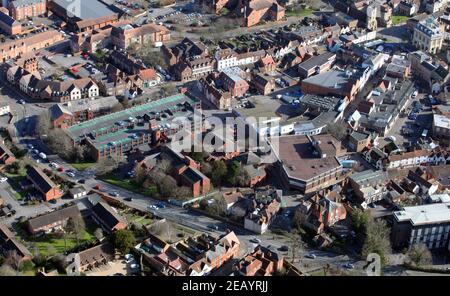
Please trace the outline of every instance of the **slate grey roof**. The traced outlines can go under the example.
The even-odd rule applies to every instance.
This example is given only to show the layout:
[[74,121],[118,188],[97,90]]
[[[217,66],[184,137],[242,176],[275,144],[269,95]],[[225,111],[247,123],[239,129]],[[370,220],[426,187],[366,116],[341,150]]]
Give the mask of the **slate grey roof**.
[[122,217],[115,212],[107,203],[103,202],[99,202],[93,207],[93,211],[98,218],[102,220],[102,221],[108,229],[112,229],[119,223],[124,221]]
[[77,206],[78,205],[72,205],[65,208],[58,210],[33,218],[27,221],[32,229],[38,229],[42,227],[74,217],[80,215],[80,212]]
[[27,176],[34,181],[41,191],[45,193],[49,192],[52,188],[56,187],[56,184],[46,175],[40,169],[33,166],[29,166],[27,169]]

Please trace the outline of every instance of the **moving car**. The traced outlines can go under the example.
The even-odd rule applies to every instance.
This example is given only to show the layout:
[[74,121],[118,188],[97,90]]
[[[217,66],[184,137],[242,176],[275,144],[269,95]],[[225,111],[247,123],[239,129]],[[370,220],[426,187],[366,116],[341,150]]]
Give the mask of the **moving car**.
[[346,263],[344,266],[345,268],[350,269],[354,269],[354,265],[350,263]]
[[219,228],[217,225],[211,224],[207,226],[209,227],[208,228],[215,230],[218,230]]
[[133,198],[131,197],[127,197],[125,198],[124,199],[124,200],[129,202],[133,201]]
[[165,203],[159,202],[154,205],[158,208],[164,208],[167,206],[164,204]]
[[67,172],[66,174],[70,177],[74,178],[75,176],[76,175],[72,172]]
[[118,192],[114,192],[116,191],[110,193],[111,196],[118,197],[119,196]]

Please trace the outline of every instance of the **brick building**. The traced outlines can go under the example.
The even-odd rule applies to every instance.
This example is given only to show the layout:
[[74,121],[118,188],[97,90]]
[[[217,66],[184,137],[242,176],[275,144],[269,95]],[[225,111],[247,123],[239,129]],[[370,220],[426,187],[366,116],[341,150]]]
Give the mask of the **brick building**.
[[6,165],[8,165],[14,162],[16,159],[14,155],[11,151],[6,145],[3,139],[1,137],[0,140],[0,167]]
[[27,178],[41,194],[44,201],[48,201],[54,199],[60,198],[63,195],[59,187],[42,171],[38,168],[30,165],[27,169]]
[[106,233],[111,233],[117,230],[125,229],[127,227],[127,223],[125,219],[120,216],[116,211],[116,210],[111,207],[105,202],[98,202],[92,209],[92,217]]
[[0,9],[0,29],[7,34],[12,36],[23,33],[22,32],[22,27],[20,23],[9,15],[9,11],[6,8],[2,7]]
[[60,41],[65,40],[63,36],[60,32],[53,30],[48,30],[46,31],[16,40],[10,40],[0,43],[0,58],[3,63],[10,59],[16,58],[25,54],[32,53],[37,50],[50,46]]
[[325,135],[307,136],[283,136],[279,138],[279,146],[278,161],[276,164],[279,170],[282,182],[289,187],[300,191],[305,194],[309,194],[336,184],[342,181],[344,177],[341,164],[337,158],[341,153],[341,143],[330,135],[324,134]]
[[246,1],[243,1],[243,8],[240,10],[243,11],[244,21],[244,26],[249,27],[257,25],[262,21],[281,21],[285,16],[285,8],[278,3],[277,0],[250,0]]
[[16,20],[22,20],[28,17],[33,17],[40,16],[46,14],[47,10],[47,0],[14,0],[9,3],[9,7],[12,17]]
[[239,68],[235,67],[236,68],[231,68],[227,69],[220,73],[219,78],[221,82],[223,89],[230,92],[232,97],[242,97],[249,89],[249,85],[242,76],[246,74]]
[[79,210],[77,205],[72,205],[37,217],[29,219],[27,222],[27,228],[30,234],[35,235],[45,233],[49,233],[56,230],[62,230],[66,226],[68,221],[70,218],[81,217],[81,214]]

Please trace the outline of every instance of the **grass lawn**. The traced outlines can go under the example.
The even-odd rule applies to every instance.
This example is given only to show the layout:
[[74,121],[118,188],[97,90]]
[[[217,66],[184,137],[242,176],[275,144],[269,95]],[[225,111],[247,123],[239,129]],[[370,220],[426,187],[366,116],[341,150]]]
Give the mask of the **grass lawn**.
[[82,163],[70,163],[71,166],[75,168],[75,169],[79,171],[83,171],[88,169],[92,167],[97,163],[93,162],[84,162]]
[[393,15],[392,18],[393,25],[397,25],[401,24],[406,23],[409,18],[408,16]]
[[16,199],[20,201],[21,200],[26,196],[27,192],[22,190],[20,186],[20,182],[22,182],[26,177],[25,178],[26,173],[19,172],[19,174],[10,174],[5,172],[4,175],[9,178],[9,182],[13,190],[12,194],[13,193]]
[[[32,246],[37,247],[41,255],[47,256],[49,252],[49,247],[51,250],[52,246],[57,253],[65,253],[65,243],[64,238],[57,237],[53,234],[43,235],[44,236],[34,238],[30,237],[26,238],[26,241]],[[94,240],[95,239],[94,235],[85,230],[82,235],[80,239],[80,244],[83,243]],[[67,239],[67,246],[66,250],[69,250],[77,246],[77,241],[74,235],[70,235]]]
[[140,193],[147,196],[152,197],[156,191],[156,187],[152,187],[145,189],[142,188],[131,180],[129,179],[121,179],[111,174],[102,178],[102,180],[113,185],[135,192]]
[[299,10],[286,10],[285,13],[286,17],[296,16],[299,17],[303,17],[310,16],[313,12],[313,10],[311,9],[301,9]]
[[151,219],[147,217],[134,214],[128,214],[126,215],[127,221],[128,221],[132,223],[136,223],[140,224],[144,226],[148,225],[152,223],[152,219]]

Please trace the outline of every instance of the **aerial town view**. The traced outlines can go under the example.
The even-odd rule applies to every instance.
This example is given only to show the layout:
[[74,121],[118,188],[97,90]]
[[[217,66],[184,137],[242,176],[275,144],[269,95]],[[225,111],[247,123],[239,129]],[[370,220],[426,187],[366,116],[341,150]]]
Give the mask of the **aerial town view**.
[[208,276],[244,277],[249,276],[299,277],[336,276],[450,276],[450,0],[1,0],[0,13],[0,276]]

